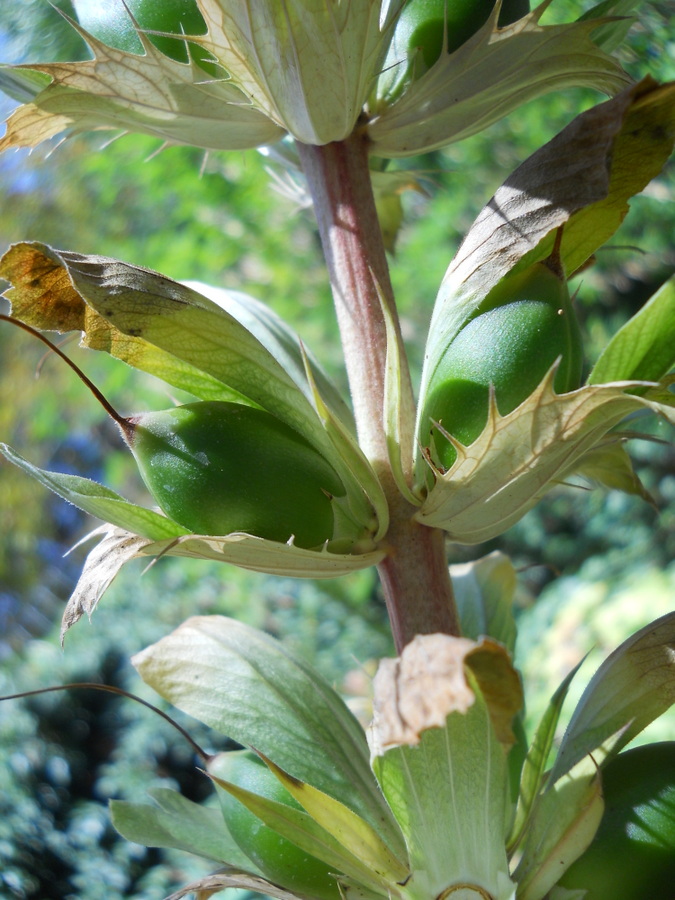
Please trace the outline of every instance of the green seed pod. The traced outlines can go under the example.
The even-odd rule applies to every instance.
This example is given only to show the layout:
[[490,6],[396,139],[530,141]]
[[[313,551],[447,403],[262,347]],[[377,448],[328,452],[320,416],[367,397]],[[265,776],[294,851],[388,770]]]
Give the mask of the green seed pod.
[[40,340],[71,367],[117,424],[135,459],[142,477],[154,499],[167,516],[194,533],[219,536],[239,531],[286,544],[292,537],[296,546],[307,549],[317,548],[333,538],[335,530],[333,498],[346,496],[345,486],[329,462],[298,432],[265,410],[225,401],[200,401],[157,412],[145,413],[127,418],[120,415],[101,392],[67,355],[36,329],[12,317],[0,313],[0,320],[16,325]]
[[293,535],[296,545],[305,548],[317,547],[333,537],[334,523],[332,497],[345,495],[345,488],[333,468],[300,434],[266,411],[234,403],[218,401],[200,401],[162,411],[131,417],[122,428],[146,485],[162,510],[175,521],[196,533],[218,535],[241,531],[285,544]]
[[559,394],[573,390],[580,385],[583,363],[581,334],[565,281],[544,262],[538,262],[521,272],[505,278],[490,292],[481,306],[451,341],[430,380],[420,424],[419,435],[422,446],[429,448],[434,462],[447,470],[457,457],[454,447],[432,424],[437,421],[451,435],[465,445],[470,445],[480,434],[487,423],[490,384],[494,387],[499,414],[506,415],[523,402],[537,387],[556,360],[561,358],[553,386]]
[[[328,866],[283,837],[266,825],[238,800],[223,789],[219,793],[224,818],[232,836],[241,849],[265,875],[267,879],[293,892],[320,900],[339,900],[341,894]],[[216,776],[258,795],[297,809],[303,809],[258,757],[248,751],[235,751],[220,754],[212,760],[209,769]]]
[[[447,25],[447,51],[451,53],[458,49],[486,23],[495,5],[495,0],[409,0],[401,11],[383,68],[383,72],[392,71],[392,81],[386,89],[390,100],[399,94],[404,84],[421,76],[439,59],[443,48],[444,33]],[[500,27],[510,24],[529,12],[529,0],[506,0],[502,4],[498,22]],[[400,65],[407,60],[409,65]]]
[[675,741],[641,746],[620,754],[603,769],[602,778],[605,811],[595,838],[585,852],[567,871],[559,884],[569,890],[586,890],[585,900],[663,900],[675,896]]
[[[206,32],[206,25],[195,0],[108,0],[104,3],[95,3],[90,0],[73,0],[73,5],[79,22],[83,28],[107,45],[132,53],[141,53],[142,49],[137,33],[125,5],[141,29],[179,35],[200,35]],[[185,41],[149,34],[148,39],[164,54],[180,62],[188,62],[188,48]],[[190,57],[200,62],[210,56],[194,44],[189,47]]]

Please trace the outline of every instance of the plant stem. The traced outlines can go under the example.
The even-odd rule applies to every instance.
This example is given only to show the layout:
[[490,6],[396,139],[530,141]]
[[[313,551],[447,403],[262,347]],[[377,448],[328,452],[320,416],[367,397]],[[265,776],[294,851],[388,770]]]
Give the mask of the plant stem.
[[[443,532],[414,523],[415,508],[401,495],[391,472],[384,425],[387,340],[384,309],[394,325],[401,350],[403,346],[386,255],[371,186],[366,139],[356,131],[349,139],[322,146],[297,145],[312,197],[332,288],[352,397],[359,441],[379,477],[389,503],[390,527],[385,540],[387,555],[379,569],[397,650],[401,650],[416,634],[439,632],[459,634],[458,620],[445,552]],[[406,357],[401,351],[401,389],[403,410],[414,410],[412,390]],[[403,447],[403,469],[410,473],[411,447]]]
[[[374,464],[387,459],[386,439],[382,423],[386,350],[386,332],[381,302],[393,307],[393,291],[372,192],[365,141],[355,135],[348,140],[321,146],[297,145],[312,196],[332,288],[361,448]],[[409,375],[406,382],[411,392]]]
[[390,525],[385,541],[389,552],[378,568],[397,653],[418,634],[442,633],[460,635],[459,622],[445,549],[445,535],[442,530],[429,528],[414,521],[412,517],[415,511],[400,494],[389,491]]

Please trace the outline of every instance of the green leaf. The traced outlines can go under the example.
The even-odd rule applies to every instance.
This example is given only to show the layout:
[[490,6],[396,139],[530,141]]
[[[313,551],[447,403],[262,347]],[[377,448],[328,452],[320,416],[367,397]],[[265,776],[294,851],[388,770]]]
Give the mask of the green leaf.
[[555,783],[588,754],[593,754],[596,765],[602,765],[604,761],[615,755],[650,723],[669,709],[675,701],[675,613],[670,613],[658,619],[636,633],[618,647],[599,668],[586,688],[570,720],[549,779],[549,784]]
[[[371,538],[366,538],[364,546],[355,545],[350,541],[351,552],[365,552],[372,551],[376,542],[381,540],[386,533],[389,523],[389,512],[387,499],[379,480],[352,432],[324,401],[314,380],[312,370],[307,366],[307,377],[311,387],[314,407],[332,444],[338,457],[344,464],[341,470],[343,482],[347,487],[347,500],[335,499],[336,527],[338,523],[338,517],[342,512],[352,524],[346,533],[353,534],[353,522],[370,524]],[[338,540],[336,549],[340,549]]]
[[505,753],[492,728],[487,708],[478,690],[475,701],[466,713],[455,712],[448,715],[445,726],[424,730],[418,745],[395,747],[374,758],[373,767],[383,791],[397,818],[407,840],[413,874],[408,886],[413,895],[436,897],[450,885],[457,883],[477,884],[494,899],[511,897],[513,888],[509,878],[505,849],[506,823],[510,815],[508,779]]
[[205,858],[242,868],[253,874],[261,874],[257,868],[242,852],[229,833],[219,809],[213,809],[194,803],[173,790],[158,788],[148,792],[157,805],[142,804],[113,800],[110,804],[112,822],[117,831],[128,840],[150,847],[159,847],[183,850]]
[[637,17],[630,14],[642,0],[604,0],[579,17],[578,21],[587,21],[593,19],[603,19],[607,17],[621,17],[616,20],[605,22],[592,32],[592,39],[595,44],[607,52],[612,53],[624,40],[629,31],[635,23]]
[[37,72],[15,69],[9,66],[0,66],[0,90],[19,102],[30,102],[49,82],[49,77]]
[[185,286],[212,301],[234,318],[269,351],[311,402],[313,397],[306,370],[308,364],[314,382],[333,412],[355,431],[352,413],[338,389],[317,360],[300,340],[299,336],[267,305],[244,293],[216,287],[199,282],[184,282]]
[[516,585],[516,572],[509,558],[498,550],[474,562],[451,565],[450,570],[463,635],[474,640],[487,635],[502,643],[513,656],[515,649],[516,627],[512,603]]
[[513,876],[518,883],[517,900],[542,900],[566,870],[587,848],[595,835],[604,811],[600,778],[594,773],[590,776],[585,773],[573,778],[567,778],[539,797],[532,820],[529,826],[521,858]]
[[400,335],[396,326],[394,317],[378,287],[387,338],[385,378],[384,411],[384,422],[389,460],[392,473],[399,490],[409,503],[419,507],[420,502],[411,489],[413,474],[413,457],[415,414],[415,405],[412,393],[407,359]]
[[311,667],[269,636],[236,621],[218,616],[191,618],[167,637],[138,654],[133,661],[143,679],[174,705],[242,744],[254,747],[291,775],[337,799],[370,824],[396,857],[405,858],[405,848],[398,828],[371,772],[368,748],[363,729],[334,690]]
[[538,796],[544,783],[544,775],[564,702],[572,680],[583,662],[582,659],[566,677],[551,698],[539,724],[523,764],[517,810],[508,844],[510,850],[517,846],[526,830],[528,822],[531,816]]
[[663,285],[639,311],[613,337],[594,366],[588,378],[589,385],[625,380],[636,380],[657,382],[675,366],[675,276]]
[[634,470],[631,460],[620,437],[615,437],[610,434],[606,443],[602,444],[586,453],[574,468],[574,474],[581,476],[608,489],[620,490],[627,494],[637,496],[656,507],[654,500],[644,486]]
[[165,516],[152,510],[133,504],[103,485],[83,477],[44,470],[30,463],[6,445],[0,443],[0,450],[6,458],[21,468],[45,486],[69,502],[92,515],[152,540],[160,541],[188,534],[187,530]]

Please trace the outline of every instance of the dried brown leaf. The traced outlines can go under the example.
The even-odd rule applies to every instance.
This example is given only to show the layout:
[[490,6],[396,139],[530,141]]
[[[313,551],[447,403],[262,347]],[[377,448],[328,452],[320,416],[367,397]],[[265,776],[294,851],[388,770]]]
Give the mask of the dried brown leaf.
[[374,720],[371,734],[375,754],[380,755],[390,748],[403,745],[414,746],[419,744],[422,733],[428,729],[443,727],[450,713],[465,714],[475,701],[474,684],[478,687],[488,708],[497,737],[507,747],[514,743],[510,723],[522,705],[522,690],[519,677],[502,645],[488,638],[477,642],[464,638],[440,634],[418,636],[405,647],[399,658],[382,660],[374,681]]

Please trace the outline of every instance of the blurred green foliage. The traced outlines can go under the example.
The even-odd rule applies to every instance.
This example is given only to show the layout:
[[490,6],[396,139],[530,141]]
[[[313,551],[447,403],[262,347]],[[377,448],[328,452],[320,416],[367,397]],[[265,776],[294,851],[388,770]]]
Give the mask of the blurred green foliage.
[[[0,156],[0,249],[17,240],[40,240],[60,248],[117,257],[180,279],[196,279],[250,293],[269,304],[294,326],[344,388],[345,380],[327,280],[311,213],[277,190],[261,154],[221,155],[176,146],[157,153],[157,141],[130,135],[108,145],[100,134],[69,141],[54,150]],[[386,617],[372,571],[322,584],[275,579],[201,562],[162,560],[143,576],[140,565],[128,566],[104,599],[90,626],[83,622],[67,637],[65,655],[57,648],[56,623],[79,571],[86,548],[63,560],[62,555],[93,523],[0,460],[0,694],[75,680],[105,681],[156,699],[140,684],[127,659],[193,614],[225,613],[283,637],[365,709],[374,660],[392,652]],[[77,691],[0,705],[0,896],[11,898],[158,898],[205,869],[180,854],[164,854],[119,841],[109,826],[104,802],[111,796],[140,800],[151,785],[171,784],[197,800],[209,792],[185,741],[146,709],[106,694]],[[529,710],[533,722],[548,693],[594,642],[605,652],[672,601],[675,546],[675,453],[667,445],[634,441],[632,454],[660,512],[634,497],[561,487],[501,539],[483,547],[449,548],[453,561],[471,559],[500,546],[523,570],[518,600],[521,630],[519,657],[527,677]],[[468,225],[510,171],[598,97],[579,91],[534,102],[471,140],[410,163],[428,192],[404,194],[406,221],[391,268],[414,372],[418,373],[437,286]],[[28,336],[0,327],[0,437],[38,464],[64,467],[100,479],[131,497],[143,497],[143,489],[117,434],[85,389],[58,360],[47,359],[38,382],[33,377],[43,352]],[[575,283],[590,358],[675,268],[675,169],[672,165],[634,202],[626,224]],[[82,58],[87,49],[44,0],[24,0],[0,9],[0,42],[5,60]],[[675,78],[675,46],[669,1],[642,5],[622,57],[634,77]],[[107,358],[71,346],[68,351],[124,413],[168,405],[164,386]],[[204,747],[216,749],[225,743],[193,722],[184,722]],[[580,0],[555,0],[547,17],[587,8]],[[657,438],[672,439],[672,430],[661,423],[637,422]]]

